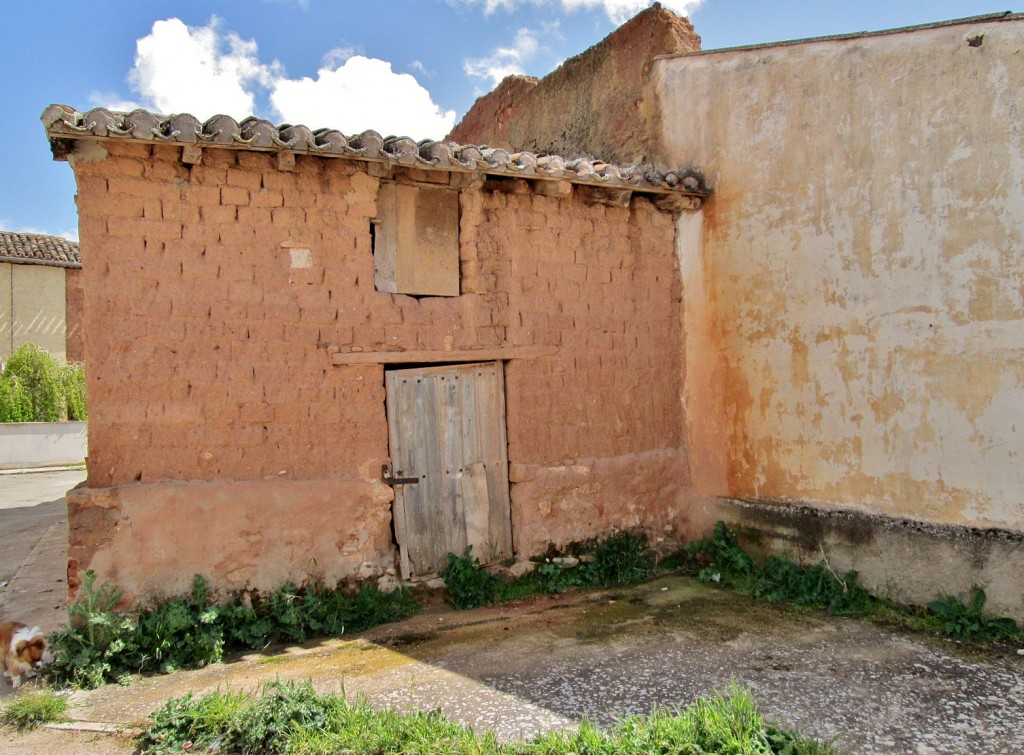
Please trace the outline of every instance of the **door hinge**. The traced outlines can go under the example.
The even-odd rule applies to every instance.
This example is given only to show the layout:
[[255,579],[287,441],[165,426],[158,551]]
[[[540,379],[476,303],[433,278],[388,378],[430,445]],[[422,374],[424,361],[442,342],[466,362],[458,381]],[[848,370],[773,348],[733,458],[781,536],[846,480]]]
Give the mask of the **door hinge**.
[[397,477],[393,475],[392,466],[390,462],[385,462],[382,466],[382,479],[384,483],[390,486],[401,485],[407,485],[416,484],[420,481],[420,477]]

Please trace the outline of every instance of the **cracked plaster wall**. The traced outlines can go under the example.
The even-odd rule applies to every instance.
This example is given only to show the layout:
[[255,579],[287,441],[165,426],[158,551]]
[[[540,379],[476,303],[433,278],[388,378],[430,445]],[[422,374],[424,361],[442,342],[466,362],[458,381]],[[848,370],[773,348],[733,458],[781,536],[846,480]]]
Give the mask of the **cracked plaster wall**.
[[803,502],[941,523],[1024,530],[1024,351],[1024,131],[1021,127],[1024,23],[1018,20],[930,28],[912,32],[664,58],[654,68],[664,111],[663,148],[673,159],[700,163],[716,193],[704,210],[701,254],[682,248],[689,446],[721,444],[723,452],[693,470],[694,480],[705,495]]

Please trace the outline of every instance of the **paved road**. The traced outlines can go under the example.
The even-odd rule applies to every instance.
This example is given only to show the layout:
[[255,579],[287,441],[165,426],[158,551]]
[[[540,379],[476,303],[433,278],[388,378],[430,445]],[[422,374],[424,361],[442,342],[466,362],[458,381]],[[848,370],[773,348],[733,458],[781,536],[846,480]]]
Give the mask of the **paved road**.
[[86,474],[83,468],[70,470],[14,473],[7,472],[0,474],[0,510],[34,507],[42,503],[57,501],[62,498],[68,490],[85,480]]
[[[66,621],[64,606],[66,596],[67,512],[63,497],[65,492],[85,479],[85,472],[81,470],[0,475],[0,616],[0,620],[16,620],[31,625],[39,625],[45,632],[53,631]],[[8,694],[11,688],[0,682],[0,697]]]

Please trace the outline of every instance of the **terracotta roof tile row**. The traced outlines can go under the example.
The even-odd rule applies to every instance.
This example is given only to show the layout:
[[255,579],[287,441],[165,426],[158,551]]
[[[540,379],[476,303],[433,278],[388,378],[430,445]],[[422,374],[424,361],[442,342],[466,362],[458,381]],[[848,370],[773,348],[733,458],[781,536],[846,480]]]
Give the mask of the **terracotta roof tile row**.
[[79,244],[64,238],[40,234],[0,231],[0,262],[31,263],[68,267],[81,267]]
[[544,155],[432,140],[416,141],[408,137],[383,136],[372,130],[348,136],[335,129],[311,129],[303,125],[284,124],[277,126],[266,120],[250,116],[239,122],[227,115],[216,115],[203,122],[189,114],[163,116],[142,109],[120,114],[100,107],[83,113],[65,105],[51,105],[43,113],[42,120],[51,141],[90,137],[128,139],[156,143],[166,143],[272,151],[287,151],[326,156],[339,156],[417,168],[453,171],[472,171],[498,175],[554,179],[644,192],[675,192],[702,196],[708,193],[701,175],[693,170],[662,171],[642,166],[618,166],[590,159],[568,159],[554,155]]

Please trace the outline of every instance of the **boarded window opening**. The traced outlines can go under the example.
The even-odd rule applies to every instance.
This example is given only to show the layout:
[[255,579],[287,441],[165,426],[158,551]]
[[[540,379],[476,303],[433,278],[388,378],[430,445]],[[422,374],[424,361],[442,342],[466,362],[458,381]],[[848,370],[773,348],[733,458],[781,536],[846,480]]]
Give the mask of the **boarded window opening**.
[[383,292],[425,296],[458,296],[460,292],[459,269],[459,196],[457,190],[423,187],[385,182],[380,187],[378,198],[378,214],[371,226],[376,289]]

